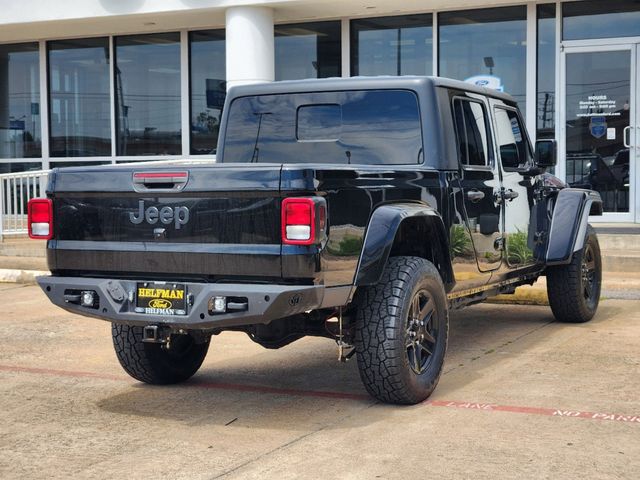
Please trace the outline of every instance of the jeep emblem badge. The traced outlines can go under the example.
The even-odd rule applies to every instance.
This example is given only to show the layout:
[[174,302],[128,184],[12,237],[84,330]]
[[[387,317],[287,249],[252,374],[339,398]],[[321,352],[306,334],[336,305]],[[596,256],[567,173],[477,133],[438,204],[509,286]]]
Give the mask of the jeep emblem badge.
[[176,230],[178,230],[184,225],[188,223],[190,216],[189,208],[185,206],[169,207],[171,206],[164,206],[160,208],[153,206],[149,207],[145,210],[144,200],[140,200],[138,206],[138,212],[129,212],[129,219],[132,223],[137,225],[145,222],[151,225],[155,225],[159,221],[165,225],[169,225],[173,223]]

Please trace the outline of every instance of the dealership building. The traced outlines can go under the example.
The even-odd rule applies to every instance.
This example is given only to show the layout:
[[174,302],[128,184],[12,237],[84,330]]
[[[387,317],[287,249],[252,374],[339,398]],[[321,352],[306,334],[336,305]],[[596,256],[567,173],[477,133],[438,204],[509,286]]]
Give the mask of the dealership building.
[[572,185],[597,189],[603,196],[606,222],[640,222],[640,0],[518,1],[490,0],[151,0],[26,0],[4,3],[0,21],[0,174],[57,167],[193,157],[214,159],[221,112],[227,87],[247,83],[310,78],[391,75],[441,75],[509,92],[518,101],[532,139],[557,138],[560,158],[555,173]]

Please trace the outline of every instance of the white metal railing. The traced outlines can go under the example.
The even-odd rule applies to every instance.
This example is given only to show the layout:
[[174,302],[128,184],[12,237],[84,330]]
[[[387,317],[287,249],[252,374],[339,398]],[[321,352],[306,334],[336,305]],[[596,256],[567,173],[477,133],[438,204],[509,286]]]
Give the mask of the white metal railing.
[[45,197],[46,186],[49,170],[40,170],[6,174],[0,174],[0,242],[4,236],[17,235],[23,235],[27,234],[27,203],[31,198]]
[[[0,243],[5,236],[24,235],[28,234],[27,215],[27,202],[33,198],[45,197],[48,175],[51,170],[39,170],[5,174],[0,174]],[[110,165],[113,166],[125,166],[140,165],[141,167],[170,164],[189,165],[196,165],[210,163],[214,163],[215,159],[189,159],[150,161],[141,161]]]

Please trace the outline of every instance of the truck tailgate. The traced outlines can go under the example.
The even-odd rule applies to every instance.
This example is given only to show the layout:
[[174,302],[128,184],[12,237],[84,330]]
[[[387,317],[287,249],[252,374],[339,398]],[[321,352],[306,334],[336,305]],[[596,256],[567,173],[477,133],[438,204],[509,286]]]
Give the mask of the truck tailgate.
[[77,275],[108,275],[116,272],[121,276],[167,279],[198,278],[206,281],[231,280],[238,275],[264,281],[281,278],[280,211],[280,165],[257,165],[250,169],[243,165],[147,166],[142,165],[130,167],[114,166],[55,170],[51,175],[49,188],[54,204],[55,239],[48,243],[48,261],[52,272],[72,272]]

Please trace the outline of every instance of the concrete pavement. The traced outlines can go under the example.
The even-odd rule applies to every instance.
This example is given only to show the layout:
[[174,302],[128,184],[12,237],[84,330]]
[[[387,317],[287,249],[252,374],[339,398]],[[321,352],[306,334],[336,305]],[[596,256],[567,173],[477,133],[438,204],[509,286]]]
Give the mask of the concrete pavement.
[[555,324],[547,306],[479,305],[454,313],[445,372],[431,401],[412,407],[383,406],[368,398],[359,381],[356,362],[337,363],[335,345],[324,339],[305,339],[278,351],[266,351],[238,332],[215,337],[202,369],[192,380],[181,386],[151,387],[137,383],[122,372],[112,350],[108,323],[75,316],[50,305],[36,286],[0,285],[2,347],[0,358],[0,478],[22,478],[280,478],[529,478],[632,479],[640,477],[640,314],[637,301],[604,300],[595,320],[585,325]]

